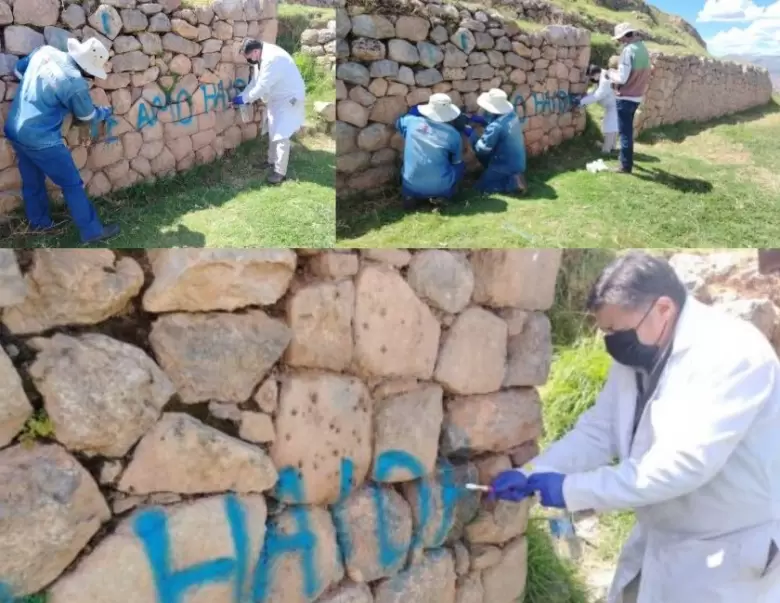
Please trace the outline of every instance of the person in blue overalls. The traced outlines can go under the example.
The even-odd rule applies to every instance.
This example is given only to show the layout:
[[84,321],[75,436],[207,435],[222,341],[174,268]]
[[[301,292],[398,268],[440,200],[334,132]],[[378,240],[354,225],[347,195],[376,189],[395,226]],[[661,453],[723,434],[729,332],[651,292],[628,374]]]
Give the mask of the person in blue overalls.
[[415,107],[396,121],[396,128],[404,138],[404,151],[402,171],[402,188],[405,209],[409,210],[414,209],[420,200],[429,200],[440,203],[448,201],[455,193],[464,172],[461,133],[451,124],[461,113],[459,108],[454,105],[448,95],[441,93],[431,95],[428,103]]
[[506,193],[515,194],[525,192],[526,151],[522,127],[512,104],[503,90],[492,89],[478,97],[477,103],[485,113],[484,118],[486,126],[480,138],[470,128],[466,128],[466,133],[469,137],[477,157],[485,168],[476,185],[476,189],[483,193]]
[[115,237],[121,231],[117,224],[103,225],[86,194],[80,174],[63,139],[61,131],[64,120],[68,113],[73,113],[78,120],[87,122],[108,120],[113,111],[109,108],[95,107],[91,99],[87,79],[95,77],[102,79],[107,77],[105,66],[109,58],[108,50],[98,39],[90,39],[82,43],[69,38],[67,54],[51,46],[40,47],[16,64],[15,75],[21,82],[4,127],[5,135],[15,151],[22,180],[22,193],[27,217],[32,231],[44,233],[57,228],[50,215],[50,203],[45,184],[46,176],[62,189],[65,202],[85,244]]

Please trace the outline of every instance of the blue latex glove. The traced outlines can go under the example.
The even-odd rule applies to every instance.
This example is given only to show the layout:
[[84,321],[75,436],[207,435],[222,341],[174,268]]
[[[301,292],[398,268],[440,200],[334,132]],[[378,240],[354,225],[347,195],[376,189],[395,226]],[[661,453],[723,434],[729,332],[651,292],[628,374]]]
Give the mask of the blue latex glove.
[[409,111],[408,114],[410,115],[417,116],[421,116],[420,112],[419,111],[418,106],[414,105]]
[[113,115],[113,109],[110,107],[96,107],[96,114],[95,121],[100,122],[106,121],[110,117]]
[[563,494],[563,486],[565,475],[551,472],[552,473],[536,473],[531,475],[528,479],[528,488],[535,492],[539,492],[542,506],[550,507],[566,509],[566,505]]
[[577,108],[581,107],[581,103],[582,97],[580,96],[576,96],[571,98],[572,108]]
[[475,131],[469,126],[465,126],[463,130],[463,132],[470,140]]
[[487,120],[483,117],[478,115],[474,115],[469,117],[470,121],[476,124],[484,126],[487,126],[488,124]]
[[488,496],[488,500],[493,500],[497,499],[518,502],[531,495],[534,491],[529,488],[527,477],[522,472],[515,470],[502,471],[491,483],[491,490]]
[[238,95],[232,100],[233,105],[238,106],[244,105],[246,104],[242,96]]

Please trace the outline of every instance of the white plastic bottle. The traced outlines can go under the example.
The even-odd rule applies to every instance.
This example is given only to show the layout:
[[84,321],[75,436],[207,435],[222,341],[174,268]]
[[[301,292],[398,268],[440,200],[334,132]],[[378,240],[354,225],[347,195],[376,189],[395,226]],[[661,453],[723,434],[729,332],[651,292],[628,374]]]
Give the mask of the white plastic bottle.
[[251,120],[251,113],[249,105],[240,105],[239,110],[241,118],[244,123],[249,123]]

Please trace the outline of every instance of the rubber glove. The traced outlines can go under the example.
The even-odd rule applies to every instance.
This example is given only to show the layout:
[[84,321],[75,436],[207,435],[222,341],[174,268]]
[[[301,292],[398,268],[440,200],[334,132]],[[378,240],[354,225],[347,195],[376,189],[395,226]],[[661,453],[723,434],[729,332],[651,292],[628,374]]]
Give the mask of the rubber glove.
[[485,126],[489,125],[488,124],[487,120],[483,117],[478,115],[474,115],[469,118],[471,122],[480,125]]
[[244,105],[246,104],[242,96],[238,95],[232,100],[233,105],[238,106]]
[[106,121],[110,117],[113,115],[113,109],[110,107],[96,107],[96,114],[95,121],[100,122]]
[[565,477],[563,474],[550,472],[551,473],[536,473],[531,475],[528,479],[527,485],[529,489],[540,494],[541,504],[546,507],[550,507],[566,509],[566,505],[563,494],[563,485]]
[[412,107],[411,107],[408,113],[410,115],[417,116],[421,116],[417,105],[416,105]]
[[472,129],[470,126],[466,126],[463,128],[463,132],[470,140],[473,135],[474,133],[473,127]]
[[488,499],[493,500],[497,499],[518,502],[531,495],[533,492],[528,485],[528,479],[522,472],[515,470],[510,470],[502,472],[493,479]]

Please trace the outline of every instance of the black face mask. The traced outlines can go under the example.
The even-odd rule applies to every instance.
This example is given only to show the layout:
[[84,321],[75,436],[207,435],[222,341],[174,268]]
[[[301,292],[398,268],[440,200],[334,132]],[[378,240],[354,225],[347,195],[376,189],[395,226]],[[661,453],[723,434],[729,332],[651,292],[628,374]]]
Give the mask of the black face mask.
[[649,372],[654,367],[660,352],[660,346],[644,344],[638,339],[637,330],[648,316],[655,304],[653,304],[640,321],[634,328],[617,331],[603,337],[607,351],[618,363],[634,368],[643,369]]

